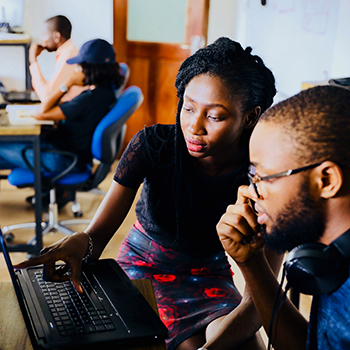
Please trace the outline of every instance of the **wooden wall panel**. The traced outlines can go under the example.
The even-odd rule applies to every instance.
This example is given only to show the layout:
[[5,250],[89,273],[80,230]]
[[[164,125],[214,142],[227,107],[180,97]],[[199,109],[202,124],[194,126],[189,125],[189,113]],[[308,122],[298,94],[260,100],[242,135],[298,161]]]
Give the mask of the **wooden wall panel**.
[[129,142],[132,137],[140,130],[146,125],[150,125],[154,122],[150,117],[149,99],[148,97],[149,93],[149,89],[148,82],[150,78],[149,74],[150,68],[149,70],[150,63],[149,59],[141,58],[136,57],[136,58],[128,58],[128,64],[130,68],[130,75],[128,85],[135,85],[141,88],[142,92],[144,96],[144,100],[142,104],[139,108],[130,118],[127,122],[127,129],[125,139],[125,143]]
[[176,75],[180,66],[183,61],[174,62],[164,61],[162,60],[158,66],[158,78],[157,83],[156,108],[157,111],[156,116],[156,123],[169,124],[175,123],[175,119],[178,100],[176,93],[175,83]]
[[184,43],[175,44],[171,43],[160,43],[138,42],[128,41],[126,33],[127,23],[127,0],[114,0],[114,45],[117,55],[118,62],[126,62],[130,68],[130,75],[128,86],[135,85],[141,88],[144,96],[144,102],[127,123],[128,128],[126,134],[125,143],[129,142],[136,132],[140,130],[146,125],[148,126],[156,123],[171,124],[175,122],[176,109],[178,100],[176,94],[176,90],[174,86],[176,74],[183,60],[190,55],[190,46],[192,37],[197,35],[206,37],[207,33],[207,26],[209,7],[209,0],[187,0],[186,37]]

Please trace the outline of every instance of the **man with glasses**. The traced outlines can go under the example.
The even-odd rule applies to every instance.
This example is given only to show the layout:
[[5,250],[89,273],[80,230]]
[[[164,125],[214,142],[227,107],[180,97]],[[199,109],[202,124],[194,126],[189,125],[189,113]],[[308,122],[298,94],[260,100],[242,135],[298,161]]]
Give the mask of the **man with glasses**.
[[[279,288],[279,283],[267,263],[264,254],[264,244],[278,252],[283,253],[303,244],[318,242],[328,246],[350,229],[350,128],[350,90],[333,86],[319,86],[302,92],[274,106],[263,114],[253,132],[250,143],[250,154],[251,166],[248,174],[251,185],[240,187],[236,204],[228,207],[217,226],[218,234],[227,253],[236,261],[242,272],[263,326],[268,333],[275,297]],[[336,291],[314,297],[309,323],[287,298],[276,316],[272,344],[276,350],[281,349],[350,349],[350,279],[348,278]],[[350,256],[345,262],[348,273]]]

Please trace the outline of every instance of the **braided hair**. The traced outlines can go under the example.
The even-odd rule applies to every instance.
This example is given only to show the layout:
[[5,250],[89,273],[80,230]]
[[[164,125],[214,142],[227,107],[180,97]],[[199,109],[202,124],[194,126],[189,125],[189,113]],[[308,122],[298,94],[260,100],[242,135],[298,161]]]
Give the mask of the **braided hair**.
[[[273,99],[276,93],[275,82],[273,74],[264,64],[262,59],[258,56],[251,54],[252,48],[248,47],[244,50],[239,43],[225,37],[221,37],[211,44],[199,50],[185,60],[180,67],[176,77],[175,86],[177,90],[177,95],[179,99],[177,108],[175,134],[175,162],[177,170],[174,192],[175,204],[178,209],[176,212],[177,232],[177,240],[179,236],[180,225],[181,205],[180,201],[182,189],[182,182],[186,175],[182,172],[183,157],[190,158],[185,146],[185,141],[181,130],[180,119],[180,115],[183,104],[183,98],[186,87],[193,78],[201,74],[207,74],[219,78],[230,93],[231,98],[241,102],[243,114],[259,106],[262,114],[273,103]],[[248,146],[250,135],[253,129],[247,129],[242,135],[242,139],[244,136],[244,146],[248,150]]]

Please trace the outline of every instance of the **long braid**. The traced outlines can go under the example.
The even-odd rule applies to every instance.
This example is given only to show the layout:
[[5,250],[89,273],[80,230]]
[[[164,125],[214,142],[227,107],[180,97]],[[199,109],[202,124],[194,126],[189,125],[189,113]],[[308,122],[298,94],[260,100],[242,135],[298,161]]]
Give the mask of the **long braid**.
[[184,151],[184,141],[180,123],[180,115],[183,103],[183,94],[179,99],[176,116],[175,135],[175,167],[176,171],[175,182],[174,191],[175,189],[174,197],[175,201],[176,225],[176,237],[173,243],[175,246],[177,242],[178,243],[180,235],[180,207],[181,209],[180,200],[180,196],[182,185],[182,155]]

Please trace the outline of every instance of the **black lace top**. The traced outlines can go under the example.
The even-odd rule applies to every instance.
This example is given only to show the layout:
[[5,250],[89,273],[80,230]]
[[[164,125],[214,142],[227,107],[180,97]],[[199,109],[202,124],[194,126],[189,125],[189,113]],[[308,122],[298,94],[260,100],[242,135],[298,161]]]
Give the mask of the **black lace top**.
[[[196,256],[208,256],[223,250],[216,231],[216,225],[226,210],[227,206],[235,203],[238,187],[248,182],[246,174],[248,165],[248,161],[233,172],[219,176],[209,176],[202,173],[190,162],[183,162],[187,176],[182,180],[181,193],[175,189],[176,169],[174,158],[175,125],[157,125],[146,128],[136,134],[129,144],[120,160],[114,179],[120,184],[127,187],[136,189],[143,183],[141,196],[136,206],[136,214],[138,220],[149,235],[161,245],[190,253]],[[175,196],[179,195],[180,210],[178,232],[177,238],[176,202]]]

